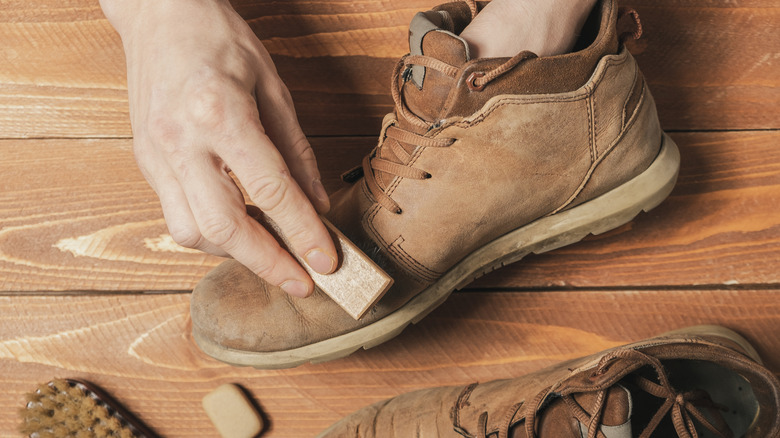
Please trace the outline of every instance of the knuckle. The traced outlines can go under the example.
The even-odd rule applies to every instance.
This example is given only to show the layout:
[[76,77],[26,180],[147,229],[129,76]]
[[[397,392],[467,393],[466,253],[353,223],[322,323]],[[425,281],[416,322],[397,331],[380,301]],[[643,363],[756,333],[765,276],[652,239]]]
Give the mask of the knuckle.
[[244,132],[254,130],[264,134],[265,130],[260,122],[259,113],[256,104],[251,98],[246,97],[241,104],[235,105],[231,108],[230,116],[226,120],[230,125],[230,130],[224,134],[232,138],[239,137]]
[[213,129],[218,128],[224,125],[227,118],[224,97],[218,90],[217,84],[203,84],[196,88],[190,98],[188,110],[193,121],[197,124],[207,129]]
[[180,226],[173,224],[169,226],[169,232],[173,240],[182,247],[198,249],[197,248],[201,245],[203,237],[198,229],[194,227]]
[[286,231],[285,235],[293,247],[298,248],[302,248],[309,247],[319,241],[326,237],[316,236],[314,231],[309,228],[296,226],[292,229]]
[[273,282],[279,267],[279,260],[281,260],[280,247],[275,250],[272,250],[263,256],[259,258],[254,266],[251,267],[252,271],[258,276],[266,280]]
[[309,143],[304,136],[294,142],[293,150],[297,151],[297,157],[299,161],[304,162],[312,162],[316,163],[316,159],[314,151]]
[[138,139],[133,139],[133,152],[134,158],[145,178],[150,181],[151,174],[150,169],[154,168],[155,160],[152,155],[153,150],[150,146],[148,142],[142,141]]
[[229,215],[217,214],[212,214],[203,218],[200,224],[200,231],[203,237],[215,245],[229,252],[229,247],[233,246],[233,244],[239,231],[239,224],[237,220]]
[[151,141],[142,146],[134,147],[135,160],[144,167],[156,167],[160,165],[156,162],[161,158],[167,162],[171,169],[180,175],[185,175],[190,168],[193,157],[193,152],[184,139],[184,131],[179,123],[167,115],[155,116],[150,119],[148,127],[149,134]]
[[269,97],[274,104],[281,105],[286,105],[292,107],[293,105],[293,100],[291,94],[289,90],[281,79],[277,76],[274,80],[267,85],[267,90]]
[[286,200],[290,186],[290,178],[287,171],[282,171],[275,175],[271,175],[259,176],[248,182],[247,189],[251,198],[257,205],[257,207],[266,212],[270,212],[277,209]]
[[224,79],[207,84],[202,84],[196,88],[192,95],[188,110],[192,121],[203,130],[229,139],[237,136],[244,130],[260,126],[257,106],[253,98],[245,92],[237,88],[235,84]]
[[227,102],[227,96],[235,87],[234,82],[217,68],[210,65],[202,65],[186,81],[183,88],[184,95],[188,97],[185,101],[187,106],[186,111],[194,123],[204,128],[213,129],[224,124],[229,106]]
[[170,114],[155,111],[150,114],[146,129],[149,137],[156,143],[167,145],[177,144],[181,142],[183,134],[183,130],[180,124],[171,117]]

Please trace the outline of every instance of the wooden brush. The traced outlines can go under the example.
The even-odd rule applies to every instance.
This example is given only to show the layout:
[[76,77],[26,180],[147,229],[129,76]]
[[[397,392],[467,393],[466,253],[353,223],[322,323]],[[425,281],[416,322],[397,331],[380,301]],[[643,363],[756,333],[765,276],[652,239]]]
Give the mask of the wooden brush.
[[27,404],[20,412],[22,418],[21,433],[32,438],[41,438],[70,436],[75,437],[118,437],[123,438],[142,437],[157,438],[155,434],[122,406],[98,387],[88,382],[71,379],[58,379],[42,385],[35,391],[27,395]]

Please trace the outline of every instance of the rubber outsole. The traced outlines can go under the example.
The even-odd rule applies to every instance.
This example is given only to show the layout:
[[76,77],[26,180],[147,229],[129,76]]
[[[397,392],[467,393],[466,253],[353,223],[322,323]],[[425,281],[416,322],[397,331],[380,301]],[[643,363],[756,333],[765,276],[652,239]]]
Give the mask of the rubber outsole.
[[676,144],[664,132],[661,148],[656,158],[644,172],[618,187],[598,197],[568,210],[544,217],[500,237],[472,253],[453,267],[437,281],[396,311],[373,323],[357,330],[312,344],[289,350],[273,352],[253,352],[226,348],[201,335],[193,328],[193,338],[204,352],[217,359],[236,366],[250,366],[261,369],[291,368],[308,362],[318,363],[345,357],[361,348],[367,349],[385,342],[401,333],[410,324],[416,324],[447,299],[453,291],[496,269],[519,260],[531,253],[539,254],[577,242],[590,234],[598,235],[628,223],[642,211],[649,211],[661,203],[672,191],[678,175],[680,158]]

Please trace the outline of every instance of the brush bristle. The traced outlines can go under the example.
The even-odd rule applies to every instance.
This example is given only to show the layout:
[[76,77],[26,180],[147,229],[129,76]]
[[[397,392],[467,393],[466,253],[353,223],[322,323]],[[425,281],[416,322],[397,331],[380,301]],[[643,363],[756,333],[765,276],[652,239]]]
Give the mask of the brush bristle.
[[34,436],[39,438],[71,436],[80,437],[117,437],[130,438],[135,436],[131,430],[110,413],[106,407],[91,397],[80,388],[63,380],[55,380],[46,384],[41,385],[36,391],[26,395],[27,405],[20,412],[22,419],[20,432],[27,436]]
[[362,239],[352,241],[359,249],[391,277],[394,277],[395,271],[390,261],[380,250],[376,243]]

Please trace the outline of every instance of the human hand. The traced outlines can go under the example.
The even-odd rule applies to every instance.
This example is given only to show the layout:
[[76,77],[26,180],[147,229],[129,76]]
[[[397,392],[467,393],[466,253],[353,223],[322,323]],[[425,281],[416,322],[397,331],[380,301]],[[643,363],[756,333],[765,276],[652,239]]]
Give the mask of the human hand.
[[253,202],[277,224],[289,242],[291,250],[303,257],[316,272],[329,273],[335,269],[337,257],[333,242],[317,214],[328,211],[329,201],[320,178],[313,152],[298,123],[289,92],[279,77],[268,53],[243,19],[224,0],[177,0],[155,1],[101,0],[102,9],[122,38],[127,61],[130,114],[134,137],[134,153],[141,171],[159,197],[170,234],[177,243],[218,255],[230,255],[270,283],[280,286],[291,295],[303,297],[313,292],[313,282],[296,260],[256,221],[247,214],[243,195],[228,172],[233,173]]

